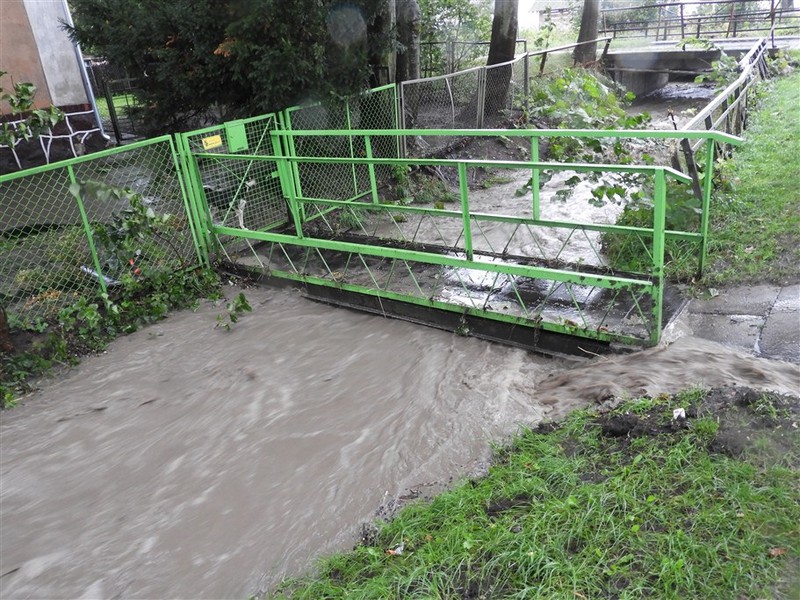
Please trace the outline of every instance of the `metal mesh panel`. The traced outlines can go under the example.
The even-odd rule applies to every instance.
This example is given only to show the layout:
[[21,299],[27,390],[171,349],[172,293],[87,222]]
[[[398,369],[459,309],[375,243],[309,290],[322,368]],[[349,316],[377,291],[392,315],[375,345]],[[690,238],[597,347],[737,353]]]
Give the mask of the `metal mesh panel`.
[[[319,164],[303,163],[298,165],[299,185],[298,194],[303,197],[316,198],[348,199],[359,194],[358,174],[352,165],[344,164]],[[348,103],[343,101],[324,105],[318,104],[286,110],[289,129],[297,131],[310,130],[350,130],[350,115]],[[354,157],[351,137],[344,135],[333,137],[294,137],[292,152],[295,156],[312,157],[323,156],[341,158]]]
[[[397,124],[394,86],[385,86],[341,101],[295,108],[286,110],[288,128],[295,131],[323,130],[394,129]],[[299,194],[303,197],[347,200],[368,192],[370,188],[369,170],[367,165],[298,163]],[[334,137],[298,137],[293,140],[292,154],[301,157],[316,157],[361,158],[369,155],[364,138],[343,135]],[[369,152],[376,158],[398,157],[397,140],[391,136],[377,136],[370,139]],[[391,167],[377,165],[375,170],[377,181],[387,181],[391,174]]]
[[[409,129],[440,129],[495,128],[506,127],[515,117],[516,112],[525,104],[527,92],[528,56],[523,55],[509,62],[489,67],[479,67],[440,77],[402,82],[403,127]],[[458,138],[438,136],[434,138],[406,138],[405,149],[408,156],[433,156],[458,143]]]
[[[200,186],[204,194],[212,223],[229,227],[254,230],[265,230],[284,225],[288,219],[288,209],[281,186],[276,161],[270,160],[219,158],[203,156],[196,158]],[[183,135],[192,154],[236,154],[244,156],[270,156],[275,154],[271,132],[278,128],[276,117],[271,114],[235,123],[190,133]],[[239,238],[219,236],[218,241],[225,252],[230,253],[248,246]]]
[[101,182],[141,194],[144,203],[158,215],[169,214],[168,226],[159,241],[144,241],[136,260],[145,260],[155,267],[170,259],[186,264],[196,264],[197,258],[170,139],[160,138],[94,157],[67,161],[0,179],[0,298],[9,313],[29,324],[55,317],[59,309],[83,295],[92,295],[98,291],[101,276],[110,286],[125,266],[117,263],[100,244],[96,244],[101,269],[98,274],[91,252],[87,233],[113,224],[115,216],[128,207],[126,202],[84,195],[82,199],[86,213],[86,223],[82,218],[77,201],[69,191],[71,183]]

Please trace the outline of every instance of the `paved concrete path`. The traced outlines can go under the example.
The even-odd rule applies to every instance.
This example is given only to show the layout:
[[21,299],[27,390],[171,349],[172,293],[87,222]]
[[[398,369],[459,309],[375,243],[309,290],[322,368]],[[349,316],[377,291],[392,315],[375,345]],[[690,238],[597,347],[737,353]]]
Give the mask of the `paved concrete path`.
[[676,321],[674,328],[679,331],[688,329],[695,336],[706,339],[762,357],[800,363],[800,284],[783,286],[766,284],[753,286],[722,289],[712,298],[692,299]]

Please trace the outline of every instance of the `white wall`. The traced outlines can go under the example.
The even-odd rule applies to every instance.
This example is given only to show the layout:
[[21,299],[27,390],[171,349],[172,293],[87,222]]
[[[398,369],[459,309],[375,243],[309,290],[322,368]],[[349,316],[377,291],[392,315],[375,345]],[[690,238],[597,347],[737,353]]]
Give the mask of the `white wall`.
[[24,0],[24,4],[41,59],[42,67],[44,71],[51,102],[57,106],[84,104],[89,102],[84,86],[77,55],[74,46],[61,26],[61,20],[68,20],[62,0]]

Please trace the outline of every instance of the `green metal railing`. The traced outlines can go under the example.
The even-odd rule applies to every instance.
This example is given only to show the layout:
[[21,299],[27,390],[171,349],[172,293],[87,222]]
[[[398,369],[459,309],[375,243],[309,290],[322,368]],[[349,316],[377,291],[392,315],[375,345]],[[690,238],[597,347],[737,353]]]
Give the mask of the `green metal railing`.
[[[397,93],[392,85],[346,104],[298,108],[178,135],[175,142],[168,136],[0,177],[0,295],[9,313],[28,321],[53,318],[60,306],[103,290],[118,276],[96,242],[95,227],[110,224],[126,207],[120,198],[74,197],[69,190],[74,183],[101,182],[138,192],[155,212],[178,216],[170,246],[180,248],[187,264],[208,264],[213,257],[320,289],[383,301],[523,327],[534,339],[541,332],[576,335],[606,343],[655,344],[660,339],[664,309],[665,241],[675,239],[696,243],[699,267],[705,258],[712,177],[705,177],[697,225],[682,231],[665,228],[670,180],[686,184],[691,178],[670,167],[626,164],[553,163],[538,159],[541,140],[569,137],[612,141],[620,139],[687,139],[704,146],[702,170],[711,174],[717,145],[739,143],[739,138],[716,131],[519,130],[397,130]],[[584,217],[553,215],[553,190],[543,180],[574,175],[638,179],[652,191],[652,222],[635,228]],[[530,160],[404,158],[399,154],[404,137],[514,140],[530,147]],[[625,271],[608,266],[603,247],[605,236],[625,236],[639,245],[645,267]],[[398,197],[397,180],[411,169],[425,172],[441,186],[444,196]],[[473,179],[481,169],[502,174],[508,183],[489,200]],[[515,193],[523,180],[529,180],[526,194]],[[587,200],[572,200],[575,211]],[[343,129],[315,129],[333,124]]]
[[[197,234],[202,230],[194,216],[172,136],[164,136],[61,162],[0,176],[0,300],[8,313],[24,323],[32,324],[55,317],[60,309],[82,296],[93,297],[106,290],[120,274],[120,266],[112,261],[96,238],[95,227],[112,225],[116,216],[129,207],[117,197],[74,196],[70,191],[70,185],[95,182],[128,189],[141,195],[148,207],[157,215],[170,214],[172,225],[162,240],[172,254],[179,252],[185,264],[198,264],[205,251],[200,247],[203,237]],[[162,252],[151,244],[148,260],[156,264]]]
[[[283,152],[268,156],[194,152],[191,161],[214,159],[246,164],[266,162],[276,165],[289,222],[285,226],[265,229],[213,224],[208,229],[209,238],[241,238],[261,244],[249,247],[258,265],[272,275],[313,285],[475,316],[542,330],[628,344],[656,344],[660,339],[663,311],[664,279],[664,245],[666,239],[692,240],[698,244],[698,261],[704,260],[706,231],[666,231],[667,178],[689,184],[690,178],[666,166],[562,163],[536,161],[539,138],[570,137],[610,139],[629,138],[686,138],[704,140],[712,151],[706,154],[705,169],[713,169],[713,142],[738,143],[738,137],[716,132],[555,130],[303,130],[271,130],[272,147]],[[653,186],[653,224],[647,228],[543,218],[537,175],[545,171],[637,175],[647,178]],[[533,161],[514,161],[383,158],[369,152],[375,138],[453,135],[468,138],[495,136],[529,139]],[[399,204],[375,172],[382,167],[402,169],[410,167],[433,169],[457,189],[458,203],[455,208]],[[475,210],[467,173],[478,167],[532,174],[532,192],[522,208],[517,198],[513,210]],[[650,259],[646,272],[618,272],[604,264],[598,233],[635,236]],[[368,172],[369,190],[329,194],[298,185],[303,170],[334,171],[344,167]],[[299,152],[306,141],[316,141],[315,149],[326,147],[327,142],[363,149],[363,155],[325,156],[318,151],[306,155]],[[589,259],[565,260],[569,245],[579,239],[589,240]],[[556,249],[547,249],[540,240],[555,231],[564,232]],[[708,215],[711,189],[705,186],[702,213]],[[247,256],[228,256],[243,265],[254,264]]]

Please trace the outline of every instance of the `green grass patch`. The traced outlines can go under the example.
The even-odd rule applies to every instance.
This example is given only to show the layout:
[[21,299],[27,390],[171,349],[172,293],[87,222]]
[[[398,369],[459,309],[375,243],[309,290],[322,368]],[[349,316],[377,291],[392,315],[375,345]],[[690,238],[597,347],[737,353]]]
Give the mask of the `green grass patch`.
[[[113,103],[117,116],[122,117],[126,116],[130,107],[138,106],[138,102],[136,98],[133,94],[118,94],[113,97]],[[94,98],[101,119],[106,120],[110,119],[110,110],[106,98],[103,96]]]
[[709,283],[726,284],[765,281],[780,283],[800,281],[800,144],[800,72],[789,75],[764,85],[759,111],[753,116],[745,133],[745,143],[723,167],[722,174],[727,185],[716,195],[712,206],[709,257],[711,269],[706,278]]
[[[317,576],[284,582],[274,597],[309,598],[788,598],[799,589],[791,580],[800,550],[796,431],[775,415],[800,410],[796,401],[727,389],[712,398],[697,389],[672,398],[638,399],[602,416],[585,411],[574,412],[562,426],[551,425],[524,432],[498,454],[486,477],[467,481],[430,501],[407,505],[392,521],[380,524],[375,534],[351,552],[323,559]],[[731,432],[745,432],[741,439],[766,439],[758,449],[730,444]],[[789,446],[773,445],[774,432],[784,427],[783,433],[795,435]],[[687,419],[673,419],[674,408],[684,408]],[[776,408],[767,416],[755,413],[767,404]]]

